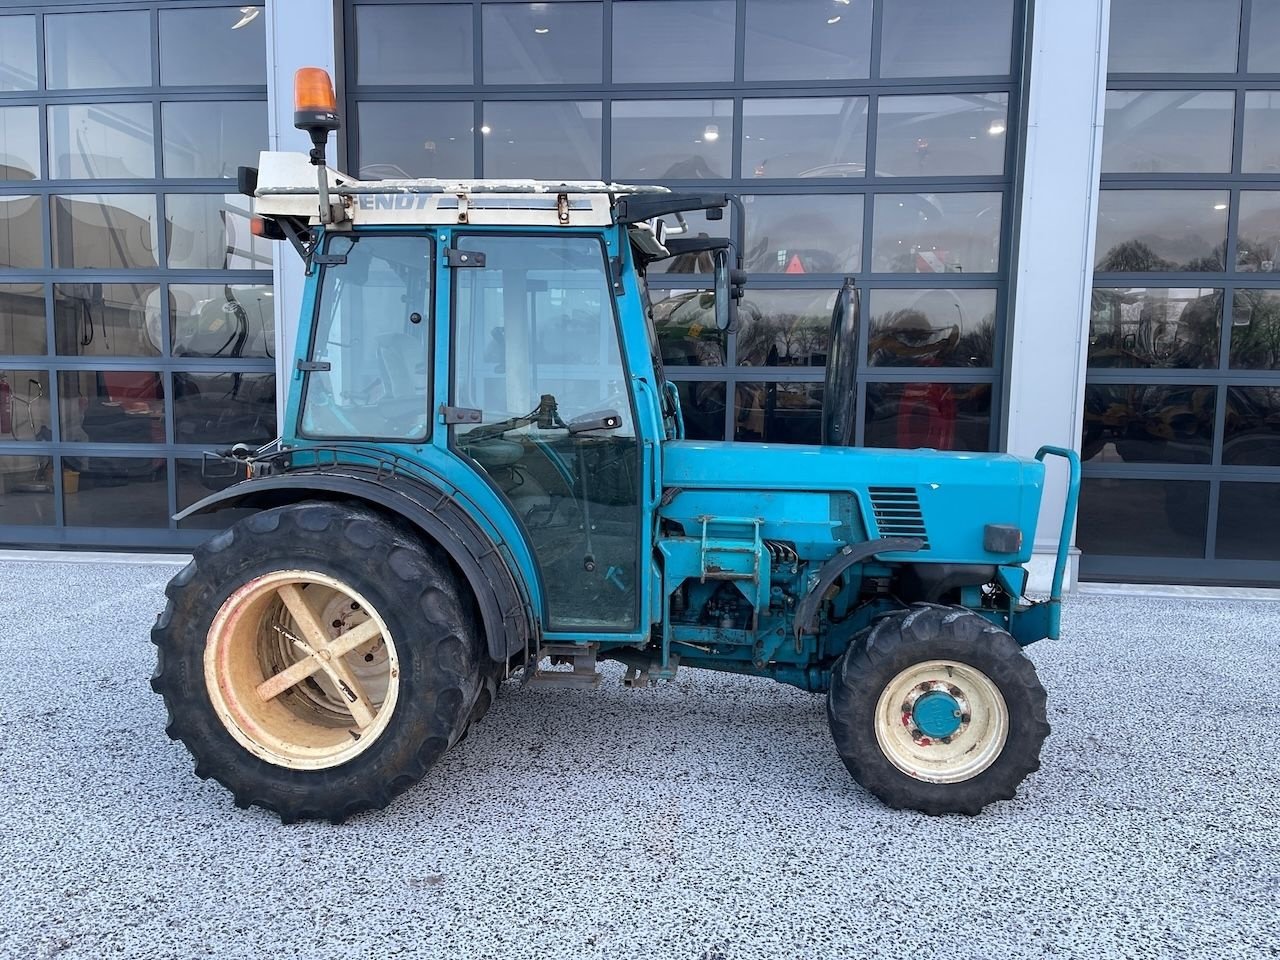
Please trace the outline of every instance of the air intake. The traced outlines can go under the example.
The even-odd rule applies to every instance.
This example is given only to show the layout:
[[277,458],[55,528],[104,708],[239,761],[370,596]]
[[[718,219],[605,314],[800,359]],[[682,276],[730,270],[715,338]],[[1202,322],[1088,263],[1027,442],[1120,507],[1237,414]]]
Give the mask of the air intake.
[[874,520],[880,536],[917,537],[924,541],[922,549],[929,549],[929,544],[922,512],[916,490],[911,487],[870,487],[868,491],[873,511]]

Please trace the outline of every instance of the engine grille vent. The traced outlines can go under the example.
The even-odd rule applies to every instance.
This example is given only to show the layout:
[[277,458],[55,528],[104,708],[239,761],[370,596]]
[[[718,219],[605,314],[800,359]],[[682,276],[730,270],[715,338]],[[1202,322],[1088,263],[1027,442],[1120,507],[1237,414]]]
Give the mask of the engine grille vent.
[[916,490],[911,487],[870,487],[868,490],[872,506],[875,523],[881,536],[916,537],[924,541],[923,549],[930,548],[921,507]]

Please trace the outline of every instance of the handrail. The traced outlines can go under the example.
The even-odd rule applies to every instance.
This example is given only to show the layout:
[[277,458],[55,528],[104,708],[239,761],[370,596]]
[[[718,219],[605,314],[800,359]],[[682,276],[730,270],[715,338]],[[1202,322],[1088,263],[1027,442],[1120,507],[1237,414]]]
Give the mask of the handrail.
[[1036,452],[1035,459],[1041,462],[1049,455],[1061,457],[1068,461],[1069,469],[1068,487],[1066,503],[1064,509],[1050,598],[1054,602],[1060,601],[1070,546],[1070,535],[1077,514],[1081,479],[1081,468],[1079,454],[1071,449],[1057,446],[1045,445]]

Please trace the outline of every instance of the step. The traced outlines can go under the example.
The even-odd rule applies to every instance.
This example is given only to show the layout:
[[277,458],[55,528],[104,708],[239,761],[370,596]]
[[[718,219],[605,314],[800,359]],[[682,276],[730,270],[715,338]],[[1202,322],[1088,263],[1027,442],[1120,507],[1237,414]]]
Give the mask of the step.
[[[546,644],[539,647],[539,663],[529,676],[528,683],[535,685],[580,688],[594,688],[600,685],[602,676],[597,667],[598,642],[584,645],[570,644]],[[548,657],[552,659],[553,669],[543,669],[542,660]],[[568,663],[572,669],[556,668],[556,664]]]

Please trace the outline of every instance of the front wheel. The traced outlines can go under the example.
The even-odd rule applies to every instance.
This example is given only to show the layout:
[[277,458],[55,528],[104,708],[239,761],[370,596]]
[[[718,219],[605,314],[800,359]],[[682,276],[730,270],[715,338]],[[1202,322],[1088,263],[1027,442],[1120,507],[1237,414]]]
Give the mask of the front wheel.
[[463,733],[481,689],[481,645],[470,603],[464,602],[452,571],[422,544],[370,510],[344,504],[311,502],[270,509],[244,519],[197,549],[193,560],[167,587],[168,604],[151,633],[159,659],[152,683],[169,708],[169,736],[182,741],[196,760],[196,773],[226,785],[240,806],[259,805],[285,819],[343,819],[362,810],[379,808],[420,779]]
[[828,715],[832,734],[843,762],[858,782],[890,806],[934,814],[959,813],[974,815],[991,802],[1012,798],[1023,779],[1039,767],[1039,752],[1048,732],[1045,691],[1017,642],[1004,630],[966,608],[920,604],[887,616],[858,637],[834,668],[828,698]]

